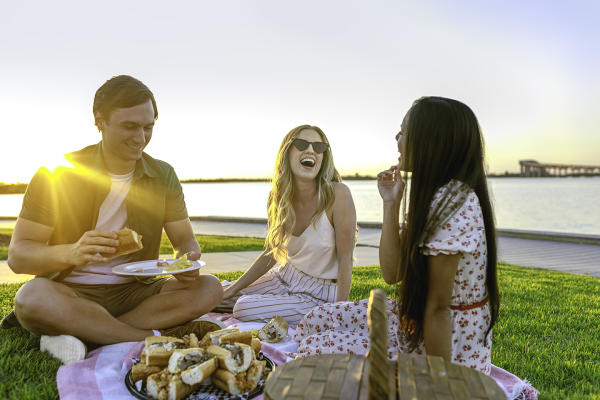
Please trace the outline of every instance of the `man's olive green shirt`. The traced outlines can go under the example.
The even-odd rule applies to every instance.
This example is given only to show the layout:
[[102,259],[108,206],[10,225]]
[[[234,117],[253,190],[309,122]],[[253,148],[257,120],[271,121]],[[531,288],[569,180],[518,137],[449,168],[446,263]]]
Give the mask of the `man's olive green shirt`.
[[[77,242],[86,231],[94,230],[98,217],[100,207],[110,191],[111,181],[103,159],[101,142],[64,156],[70,165],[65,167],[58,167],[53,170],[46,168],[40,168],[33,177],[24,196],[20,217],[54,228],[48,245],[68,244]],[[128,220],[127,226],[142,235],[143,249],[132,254],[132,261],[158,259],[162,232],[165,223],[184,219],[188,217],[182,188],[173,168],[165,162],[153,158],[143,152],[142,158],[137,161],[132,183],[126,198],[126,204]],[[69,273],[70,268],[60,274],[56,279],[61,279]]]

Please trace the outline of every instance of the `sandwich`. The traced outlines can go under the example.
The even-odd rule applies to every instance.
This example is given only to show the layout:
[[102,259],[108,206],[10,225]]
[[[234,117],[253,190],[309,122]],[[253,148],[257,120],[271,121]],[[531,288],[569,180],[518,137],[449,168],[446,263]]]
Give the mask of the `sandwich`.
[[237,375],[223,369],[219,369],[212,375],[211,379],[213,384],[223,390],[233,395],[237,395],[254,390],[258,385],[258,383],[262,377],[265,367],[266,361],[261,361],[253,360],[248,369],[237,374]]
[[168,393],[167,400],[179,400],[187,396],[193,392],[194,388],[191,386],[184,383],[181,376],[177,374],[171,375],[168,385]]
[[248,369],[251,363],[254,359],[254,352],[251,346],[241,343],[226,343],[219,346],[212,345],[207,348],[207,352],[213,355],[218,359],[219,367],[228,371],[235,375]]
[[267,324],[260,329],[258,333],[258,338],[263,341],[266,341],[270,343],[275,343],[280,341],[287,335],[288,331],[288,324],[281,316],[276,316],[267,323]]
[[208,332],[200,342],[200,347],[206,347],[211,345],[215,345],[217,346],[226,343],[243,343],[249,345],[251,344],[252,336],[251,331],[241,331],[236,327],[229,327],[227,328],[210,332]]
[[111,258],[135,252],[143,248],[142,239],[142,235],[140,235],[135,231],[128,228],[124,228],[117,231],[112,232],[118,235],[117,240],[119,240],[119,246],[116,247],[116,251],[113,253],[100,253],[104,257]]
[[266,361],[253,360],[247,372],[246,377],[247,380],[253,382],[255,386],[250,390],[254,390],[263,376],[266,368]]
[[262,346],[260,339],[256,338],[253,337],[251,340],[251,346],[254,351],[255,355],[258,356]]
[[166,369],[151,375],[147,378],[146,389],[149,396],[158,400],[179,400],[189,395],[194,390],[191,386],[184,383],[179,374],[170,374],[168,370]]
[[220,336],[217,343],[212,344],[219,344],[219,345],[227,343],[242,343],[250,346],[252,340],[252,336],[250,331],[237,331],[239,332],[234,332],[224,335]]
[[185,341],[179,338],[164,336],[150,336],[145,339],[146,344],[142,352],[142,360],[145,360],[146,366],[161,366],[163,367],[167,365],[170,357],[174,350],[185,348]]
[[147,379],[146,384],[146,390],[149,396],[155,399],[162,400],[167,400],[168,390],[167,388],[170,375],[166,369],[150,375]]
[[162,368],[159,366],[149,366],[144,362],[140,362],[132,366],[131,373],[132,382],[136,382],[140,380],[144,380],[154,373],[161,371]]
[[168,371],[173,374],[180,373],[181,379],[186,385],[194,386],[200,383],[208,377],[217,369],[218,363],[214,355],[210,354],[201,348],[188,348],[190,349],[175,350],[169,360],[168,367]]
[[188,335],[183,336],[184,343],[186,348],[194,348],[199,347],[199,344],[197,336],[193,332]]

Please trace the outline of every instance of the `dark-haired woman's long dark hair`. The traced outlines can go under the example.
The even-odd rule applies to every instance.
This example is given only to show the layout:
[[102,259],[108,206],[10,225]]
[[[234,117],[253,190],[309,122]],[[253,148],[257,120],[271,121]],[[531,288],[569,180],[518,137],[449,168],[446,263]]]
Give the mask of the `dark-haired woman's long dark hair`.
[[407,216],[400,240],[400,259],[401,284],[397,286],[396,294],[400,301],[399,308],[399,315],[401,323],[401,333],[412,352],[423,340],[423,322],[428,289],[428,278],[427,257],[420,252],[419,244],[429,235],[427,223],[431,202],[436,191],[453,179],[469,185],[475,192],[479,200],[483,216],[487,243],[487,277],[486,282],[491,318],[490,326],[486,332],[485,341],[498,318],[499,304],[499,296],[496,271],[497,261],[495,224],[487,186],[484,164],[483,140],[478,122],[472,110],[464,104],[455,100],[437,97],[424,97],[415,102],[409,112],[405,136],[406,148],[404,165],[409,166],[412,174]]

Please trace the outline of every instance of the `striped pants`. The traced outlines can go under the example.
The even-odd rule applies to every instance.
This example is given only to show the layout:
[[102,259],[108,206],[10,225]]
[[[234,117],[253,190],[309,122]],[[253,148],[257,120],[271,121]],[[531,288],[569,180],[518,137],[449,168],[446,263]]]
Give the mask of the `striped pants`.
[[[272,318],[277,315],[284,319],[291,325],[297,325],[305,314],[315,307],[328,302],[336,302],[337,285],[334,280],[321,279],[313,277],[302,272],[289,265],[279,268],[274,268],[258,279],[252,284],[241,290],[234,296],[223,301],[214,311],[233,313],[233,317],[244,322],[267,322]],[[226,287],[232,283],[224,281],[222,286]]]

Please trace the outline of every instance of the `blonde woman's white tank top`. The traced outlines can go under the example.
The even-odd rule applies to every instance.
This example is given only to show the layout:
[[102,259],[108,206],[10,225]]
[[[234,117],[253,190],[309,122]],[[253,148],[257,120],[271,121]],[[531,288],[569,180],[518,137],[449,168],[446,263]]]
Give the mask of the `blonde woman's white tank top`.
[[337,279],[338,275],[338,264],[335,239],[335,231],[328,218],[326,212],[322,212],[315,225],[310,224],[300,236],[292,236],[287,245],[288,255],[288,264],[297,269],[313,277],[323,279]]

